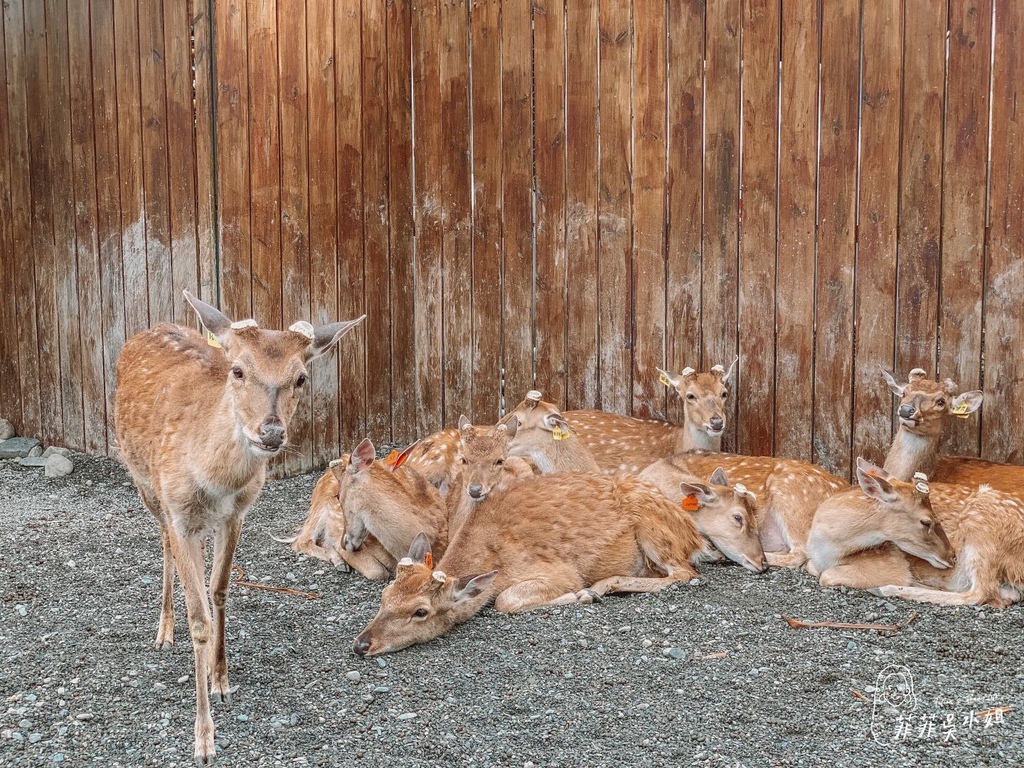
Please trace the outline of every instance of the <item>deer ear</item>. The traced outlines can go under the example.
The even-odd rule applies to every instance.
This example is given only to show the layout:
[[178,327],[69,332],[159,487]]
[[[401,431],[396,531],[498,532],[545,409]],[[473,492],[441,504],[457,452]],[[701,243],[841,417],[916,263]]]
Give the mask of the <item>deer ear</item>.
[[404,464],[411,454],[420,444],[422,440],[418,440],[399,452],[392,451],[394,458],[388,456],[387,466],[392,471],[396,470]]
[[344,335],[363,322],[366,316],[365,314],[353,320],[334,323],[313,328],[307,324],[303,324],[303,331],[295,328],[301,324],[294,324],[291,330],[296,330],[309,338],[310,342],[306,352],[305,358],[307,362],[328,352]]
[[723,467],[717,467],[709,479],[709,483],[713,485],[726,486],[729,484]]
[[217,309],[211,305],[204,302],[185,289],[183,293],[186,300],[198,314],[203,326],[222,346],[226,346],[230,333],[232,321]]
[[552,413],[544,417],[544,425],[547,430],[553,431],[557,428],[567,431],[569,430],[569,425],[567,420],[561,415],[556,413]]
[[659,375],[659,380],[663,385],[672,389],[678,388],[679,384],[679,377],[675,376],[669,372],[660,368],[656,368]]
[[868,473],[858,467],[857,475],[859,484],[863,492],[871,498],[884,502],[890,503],[897,500],[899,496],[894,492],[890,483],[880,476]]
[[895,375],[881,366],[879,366],[881,372],[891,391],[898,396],[902,397],[907,385],[905,382],[901,383],[896,379]]
[[487,573],[471,576],[461,577],[454,582],[454,588],[453,599],[456,604],[461,602],[478,596],[490,587],[498,574],[498,570],[494,570]]
[[701,483],[693,483],[684,481],[679,484],[682,491],[684,498],[688,496],[695,496],[703,505],[711,502],[718,498],[714,490]]
[[472,425],[468,418],[463,414],[459,416],[458,424],[458,428],[460,432],[466,432],[472,429]]
[[962,393],[956,396],[952,401],[950,405],[950,410],[958,415],[965,416],[976,411],[981,407],[984,395],[982,391],[977,390]]
[[736,367],[738,360],[738,356],[735,356],[728,370],[721,376],[723,383],[724,383],[730,386],[733,384],[733,378],[735,374]]
[[335,477],[340,483],[343,479],[351,459],[351,454],[345,453],[340,457],[330,462],[329,468],[333,473]]
[[431,549],[428,538],[424,532],[420,532],[413,541],[408,552],[407,558],[414,563],[426,564],[428,557],[432,560],[432,556]]
[[376,453],[373,444],[369,438],[364,438],[358,445],[353,452],[350,462],[351,472],[360,472],[365,470],[372,464],[375,459]]
[[498,426],[498,429],[505,432],[508,440],[512,440],[516,436],[519,425],[519,420],[517,416],[508,419],[505,423]]
[[892,476],[882,468],[862,457],[857,457],[857,462],[856,462],[858,471],[862,471],[867,474],[888,479]]

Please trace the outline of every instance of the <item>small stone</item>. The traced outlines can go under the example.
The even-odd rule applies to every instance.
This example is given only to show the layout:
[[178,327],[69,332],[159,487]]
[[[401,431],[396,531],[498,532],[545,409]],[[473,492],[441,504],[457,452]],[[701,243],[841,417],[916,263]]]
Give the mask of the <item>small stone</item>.
[[53,455],[62,455],[69,458],[72,452],[67,448],[56,446],[51,446],[46,448],[47,449],[41,453],[42,457],[47,458]]
[[37,743],[42,740],[42,736],[39,732],[34,732],[29,735],[28,739],[29,743],[33,744]]
[[64,754],[59,752],[53,754],[51,758],[53,762],[62,762],[64,759]]
[[679,660],[685,658],[687,654],[681,649],[674,647],[671,647],[662,649],[662,655],[668,658]]
[[28,457],[33,458],[41,457],[43,452],[40,445],[37,445],[31,449],[28,453]]
[[27,606],[23,604],[16,605],[16,610],[19,615],[23,617],[27,616],[28,612]]
[[47,459],[40,456],[31,456],[17,459],[17,463],[22,466],[39,468],[46,466]]
[[248,721],[249,717],[247,714],[239,714],[236,718],[239,722],[244,722]]
[[398,715],[396,719],[401,720],[410,720],[417,717],[417,713],[408,712]]
[[28,456],[29,452],[35,447],[39,445],[39,440],[28,437],[13,437],[0,442],[0,459],[19,458]]
[[61,477],[69,475],[74,471],[74,463],[68,458],[59,454],[55,454],[47,459],[44,470],[46,477]]
[[15,436],[15,429],[12,423],[6,419],[0,419],[0,441],[5,441]]
[[76,720],[83,722],[87,722],[92,720],[94,716],[90,713],[80,713],[76,716]]
[[381,686],[377,686],[373,689],[375,693],[386,693],[390,691],[390,687],[382,685]]
[[180,684],[184,684],[188,682],[189,678],[187,675],[183,675],[177,679],[177,683]]
[[352,682],[359,682],[361,678],[361,673],[357,671],[350,671],[345,674],[346,679]]
[[377,659],[377,663],[380,668],[384,668],[387,666],[387,662],[385,659],[378,657]]

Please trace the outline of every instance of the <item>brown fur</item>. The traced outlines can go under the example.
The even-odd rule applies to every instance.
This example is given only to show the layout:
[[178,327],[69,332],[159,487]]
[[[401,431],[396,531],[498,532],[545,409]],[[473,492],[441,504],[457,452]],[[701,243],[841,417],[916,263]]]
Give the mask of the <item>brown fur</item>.
[[[164,324],[135,335],[124,346],[117,367],[118,384],[115,399],[115,430],[122,457],[145,504],[160,525],[164,558],[161,619],[156,641],[158,649],[172,646],[174,629],[173,582],[175,571],[184,590],[196,667],[195,757],[202,764],[214,759],[214,728],[208,698],[230,699],[224,638],[225,608],[232,558],[245,514],[263,486],[267,461],[287,444],[287,428],[304,390],[307,361],[326,351],[361,320],[314,329],[308,325],[287,331],[272,331],[232,323],[224,314],[186,293],[186,297],[223,348],[213,348],[194,330]],[[209,588],[213,612],[206,594],[205,540],[214,539],[214,558]]]
[[[581,473],[546,475],[523,480],[479,506],[472,518],[457,532],[434,574],[422,561],[399,566],[396,580],[383,591],[380,611],[356,640],[356,653],[374,655],[428,641],[473,616],[492,598],[498,611],[519,612],[547,605],[592,601],[594,596],[614,591],[654,591],[697,576],[690,561],[700,556],[704,544],[694,524],[656,489],[634,477],[610,477]],[[472,574],[481,574],[476,589]],[[426,612],[420,618],[412,615],[419,610]]]

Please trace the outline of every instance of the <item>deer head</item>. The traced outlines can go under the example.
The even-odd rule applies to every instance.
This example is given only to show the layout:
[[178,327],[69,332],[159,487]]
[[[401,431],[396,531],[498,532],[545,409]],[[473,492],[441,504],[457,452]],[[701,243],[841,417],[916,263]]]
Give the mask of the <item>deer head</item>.
[[897,410],[900,425],[911,434],[938,439],[950,414],[965,418],[980,407],[983,399],[983,392],[975,390],[957,394],[958,385],[948,378],[941,382],[928,380],[925,370],[918,368],[911,370],[906,382],[897,380],[895,374],[881,368],[882,374],[891,391],[900,398]]
[[501,480],[505,462],[509,455],[509,446],[517,431],[518,423],[514,420],[500,424],[483,432],[475,428],[463,414],[459,421],[459,439],[456,460],[462,467],[463,488],[466,494],[475,502],[482,501]]
[[467,620],[487,603],[489,589],[497,576],[497,571],[458,578],[434,569],[433,559],[426,536],[421,533],[412,544],[407,557],[399,561],[395,580],[382,592],[380,609],[375,617],[354,640],[353,651],[359,656],[372,656],[397,651],[415,644],[426,642],[441,635],[457,624]]
[[857,480],[864,494],[877,502],[883,518],[880,527],[884,535],[906,553],[926,560],[937,568],[949,568],[954,560],[955,552],[942,526],[933,512],[929,496],[930,491],[925,475],[918,473],[912,482],[902,482],[892,477],[881,468],[859,457],[857,463]]
[[759,536],[755,517],[756,499],[741,483],[730,488],[723,468],[718,467],[712,475],[708,485],[692,482],[683,482],[679,485],[683,493],[682,508],[692,515],[699,529],[726,557],[752,571],[759,573],[767,569],[768,565]]
[[684,419],[688,427],[696,432],[704,432],[712,438],[721,438],[726,425],[726,407],[730,393],[738,357],[732,363],[727,372],[722,365],[713,366],[708,373],[698,373],[695,369],[687,367],[680,373],[676,374],[657,368],[661,382],[672,389],[684,402]]

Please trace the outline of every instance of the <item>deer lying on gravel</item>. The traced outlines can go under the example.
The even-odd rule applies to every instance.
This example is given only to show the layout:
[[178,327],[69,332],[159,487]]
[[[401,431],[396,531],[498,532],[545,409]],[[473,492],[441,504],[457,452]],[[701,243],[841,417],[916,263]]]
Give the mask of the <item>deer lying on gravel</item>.
[[[873,589],[877,594],[945,605],[985,604],[1001,608],[1019,600],[1024,583],[1024,508],[1020,499],[983,485],[977,489],[947,484],[903,483],[867,462],[858,461],[858,475],[870,500],[855,492],[834,497],[819,509],[808,546],[811,557],[808,569],[826,586],[843,585]],[[876,536],[864,535],[864,530],[876,528]],[[950,568],[955,551],[956,565]]]
[[[225,646],[225,610],[232,561],[245,513],[263,487],[268,459],[281,453],[288,440],[288,427],[308,379],[306,364],[329,350],[365,317],[315,328],[301,321],[286,331],[261,330],[253,320],[232,323],[224,314],[185,291],[185,295],[220,348],[210,345],[197,330],[162,324],[128,339],[118,360],[114,427],[121,454],[145,504],[160,524],[164,557],[161,619],[155,645],[162,650],[172,646],[174,629],[173,582],[175,570],[183,588],[194,650],[196,691],[195,759],[205,765],[215,758],[214,728],[208,699],[230,700],[233,690],[229,684]],[[215,553],[208,591],[213,602],[212,617],[205,584],[205,541],[213,537]]]
[[[623,416],[596,410],[572,410],[562,414],[591,452],[602,472],[613,473],[622,471],[638,472],[655,460],[694,450],[719,451],[725,427],[726,409],[736,362],[727,371],[716,365],[707,373],[698,373],[688,367],[678,376],[659,370],[663,381],[678,392],[684,402],[684,424],[678,426],[664,421]],[[539,401],[542,394],[534,391],[527,395],[527,401],[534,393]]]
[[560,473],[523,479],[480,504],[451,540],[436,568],[425,537],[420,537],[400,563],[395,581],[383,590],[379,613],[355,639],[353,650],[360,655],[377,655],[431,640],[475,615],[491,600],[500,612],[520,612],[552,604],[589,603],[610,592],[652,592],[698,576],[691,563],[704,554],[704,542],[692,520],[649,484],[630,476],[611,477],[589,473]]
[[1019,495],[1024,494],[1024,467],[988,461],[971,457],[953,457],[938,454],[938,447],[945,427],[952,416],[966,418],[980,407],[984,396],[980,390],[957,394],[957,385],[949,379],[941,383],[927,379],[924,369],[916,368],[910,372],[907,383],[897,381],[894,375],[882,368],[882,373],[892,392],[901,398],[897,411],[900,425],[884,463],[887,472],[898,479],[907,480],[916,472],[922,472],[941,482],[974,486],[985,483],[998,490]]

